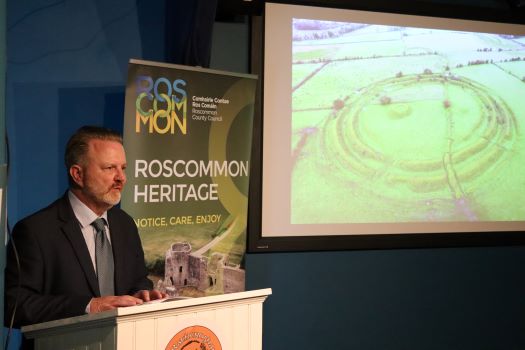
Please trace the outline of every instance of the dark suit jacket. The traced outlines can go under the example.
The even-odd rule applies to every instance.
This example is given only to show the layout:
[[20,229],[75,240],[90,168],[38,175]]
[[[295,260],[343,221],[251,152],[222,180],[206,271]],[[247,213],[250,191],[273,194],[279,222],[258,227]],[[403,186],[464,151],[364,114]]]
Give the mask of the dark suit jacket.
[[[18,252],[20,264],[20,276],[18,272],[16,258],[12,244],[8,244],[5,280],[5,296],[6,300],[5,325],[9,324],[17,296],[18,300],[14,324],[16,328],[26,325],[85,314],[85,309],[91,298],[100,296],[97,279],[89,253],[78,222],[73,212],[67,194],[45,208],[17,223],[13,230],[12,239]],[[132,218],[121,209],[111,208],[107,214],[115,265],[115,289],[116,295],[132,294],[139,290],[152,288],[152,283],[147,277],[143,251],[136,226]],[[18,287],[20,277],[20,289]]]

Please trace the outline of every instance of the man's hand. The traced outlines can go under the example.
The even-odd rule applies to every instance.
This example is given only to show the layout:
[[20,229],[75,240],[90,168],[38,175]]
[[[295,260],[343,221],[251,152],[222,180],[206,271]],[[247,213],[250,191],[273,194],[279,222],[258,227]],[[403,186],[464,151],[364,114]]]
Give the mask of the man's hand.
[[132,306],[139,305],[143,303],[143,299],[132,296],[125,295],[123,296],[103,296],[105,297],[92,298],[89,305],[89,313],[95,313],[113,309],[120,307]]
[[138,298],[145,302],[150,302],[148,301],[166,298],[167,296],[168,295],[157,290],[141,290],[139,291],[133,295],[136,298]]

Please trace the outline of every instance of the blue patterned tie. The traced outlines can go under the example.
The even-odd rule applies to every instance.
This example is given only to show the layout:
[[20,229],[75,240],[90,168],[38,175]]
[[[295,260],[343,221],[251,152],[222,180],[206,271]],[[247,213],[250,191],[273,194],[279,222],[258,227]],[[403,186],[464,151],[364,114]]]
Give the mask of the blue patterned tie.
[[106,235],[105,228],[105,220],[102,218],[98,218],[90,224],[94,226],[96,231],[95,242],[95,253],[96,265],[99,287],[101,296],[114,295],[114,268],[113,255],[111,245]]

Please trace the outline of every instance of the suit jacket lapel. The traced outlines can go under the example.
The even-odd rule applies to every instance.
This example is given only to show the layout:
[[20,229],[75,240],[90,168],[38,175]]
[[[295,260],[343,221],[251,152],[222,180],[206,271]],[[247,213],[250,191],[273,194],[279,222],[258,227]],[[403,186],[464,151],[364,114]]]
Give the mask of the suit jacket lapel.
[[83,270],[90,287],[92,291],[93,295],[100,296],[97,277],[94,269],[93,264],[78,222],[71,207],[71,206],[66,194],[59,203],[59,218],[63,223],[61,229],[70,242],[74,251]]

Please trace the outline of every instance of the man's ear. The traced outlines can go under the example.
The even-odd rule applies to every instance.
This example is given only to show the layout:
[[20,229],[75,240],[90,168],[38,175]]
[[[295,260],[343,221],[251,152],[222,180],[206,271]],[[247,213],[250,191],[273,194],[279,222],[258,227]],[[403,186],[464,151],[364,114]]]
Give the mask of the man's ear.
[[72,179],[78,187],[83,187],[83,175],[82,168],[78,165],[72,165],[69,170],[69,173]]

